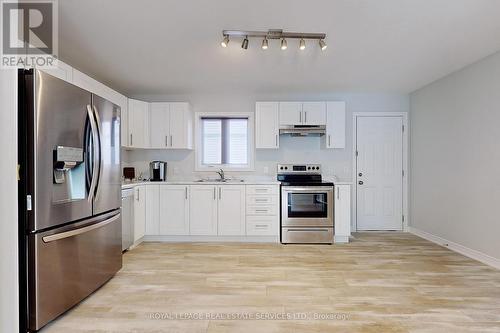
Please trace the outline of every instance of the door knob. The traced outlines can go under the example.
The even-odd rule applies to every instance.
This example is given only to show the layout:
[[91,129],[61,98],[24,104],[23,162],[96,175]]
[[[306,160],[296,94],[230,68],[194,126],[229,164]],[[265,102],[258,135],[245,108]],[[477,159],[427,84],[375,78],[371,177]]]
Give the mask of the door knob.
[[363,185],[364,184],[363,181],[359,181],[358,183],[359,185]]

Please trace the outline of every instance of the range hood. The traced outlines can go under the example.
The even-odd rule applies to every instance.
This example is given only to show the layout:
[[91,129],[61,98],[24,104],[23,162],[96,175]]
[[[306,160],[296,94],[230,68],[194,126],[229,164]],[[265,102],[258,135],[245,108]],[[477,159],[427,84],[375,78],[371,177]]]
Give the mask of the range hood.
[[326,130],[326,126],[324,125],[312,126],[314,125],[281,125],[279,131],[280,135],[303,136],[320,136],[325,135]]

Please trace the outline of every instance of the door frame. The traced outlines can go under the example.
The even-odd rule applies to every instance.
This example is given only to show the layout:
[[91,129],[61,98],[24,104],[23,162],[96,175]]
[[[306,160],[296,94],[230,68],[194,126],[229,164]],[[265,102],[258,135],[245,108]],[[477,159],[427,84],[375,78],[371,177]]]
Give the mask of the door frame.
[[402,177],[402,210],[403,214],[402,219],[402,232],[408,232],[409,221],[408,202],[409,187],[408,181],[409,177],[408,166],[408,141],[409,135],[408,116],[408,112],[354,112],[352,120],[353,131],[352,142],[352,181],[353,185],[352,198],[353,205],[352,206],[352,224],[351,226],[353,231],[357,231],[357,194],[356,177],[357,167],[356,163],[357,131],[357,119],[361,117],[401,117],[403,126],[402,139],[402,144],[403,148],[402,157],[403,170],[404,174]]

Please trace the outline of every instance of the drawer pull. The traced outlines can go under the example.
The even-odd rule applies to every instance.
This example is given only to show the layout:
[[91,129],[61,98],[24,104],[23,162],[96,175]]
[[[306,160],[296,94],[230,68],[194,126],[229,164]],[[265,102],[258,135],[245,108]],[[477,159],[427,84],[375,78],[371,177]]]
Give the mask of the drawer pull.
[[254,211],[259,212],[263,212],[267,213],[269,211],[266,209],[257,209]]
[[255,199],[255,202],[267,202],[270,200],[268,199]]
[[268,227],[268,225],[266,224],[256,224],[255,227],[257,229],[267,229]]

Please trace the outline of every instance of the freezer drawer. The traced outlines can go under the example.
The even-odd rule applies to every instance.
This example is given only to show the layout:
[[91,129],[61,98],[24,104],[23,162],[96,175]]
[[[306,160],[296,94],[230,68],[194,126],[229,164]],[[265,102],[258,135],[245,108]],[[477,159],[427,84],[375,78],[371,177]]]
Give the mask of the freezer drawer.
[[286,244],[289,243],[305,243],[320,244],[318,243],[333,244],[333,228],[313,227],[292,227],[288,228],[282,228],[282,243]]
[[27,236],[30,255],[28,282],[30,286],[29,303],[29,329],[37,330],[78,303],[106,282],[122,267],[121,234],[121,216],[118,210],[99,218],[95,218],[73,225],[46,232]]

